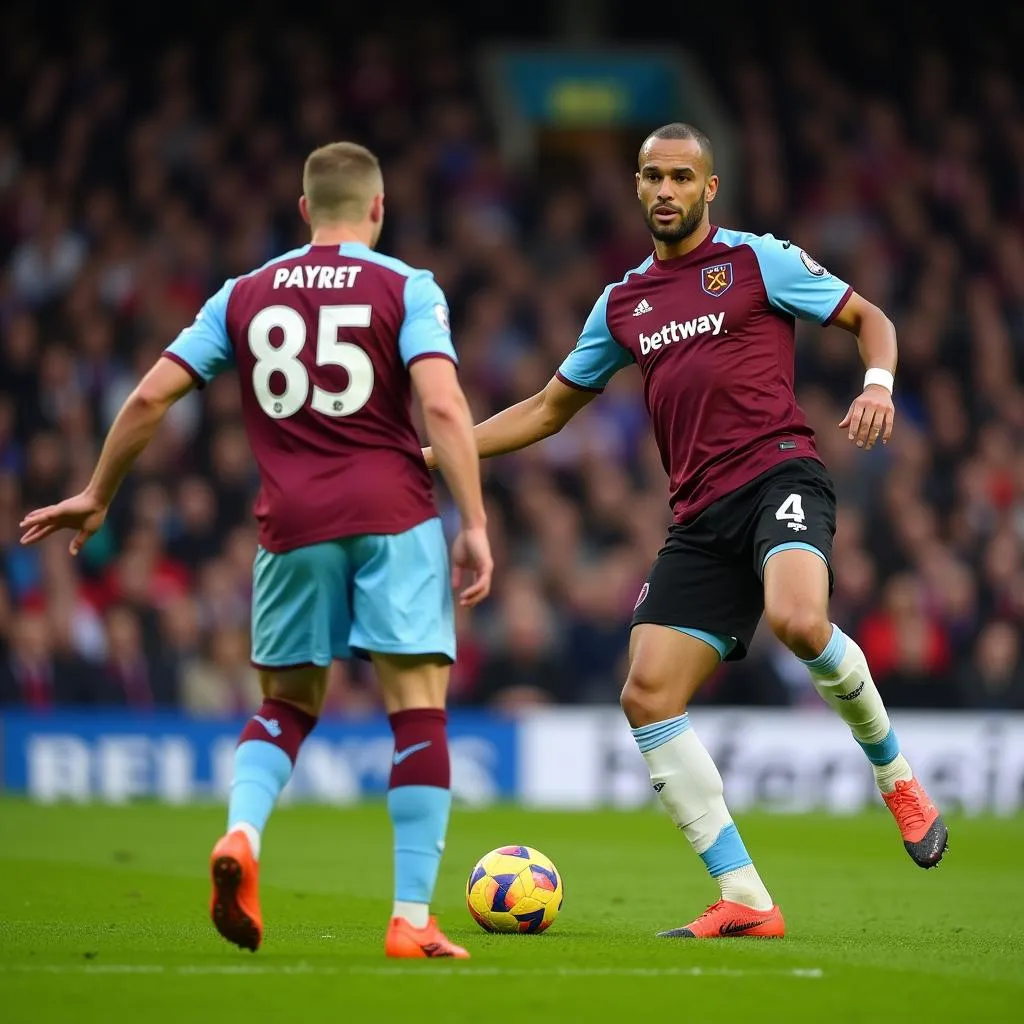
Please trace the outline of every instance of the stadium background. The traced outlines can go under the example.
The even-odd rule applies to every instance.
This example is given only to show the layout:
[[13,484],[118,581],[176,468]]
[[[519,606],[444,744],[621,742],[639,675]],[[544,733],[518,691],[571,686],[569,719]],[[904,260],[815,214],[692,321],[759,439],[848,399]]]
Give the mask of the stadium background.
[[[43,770],[42,794],[77,793],[76,758],[110,766],[103,736],[148,737],[146,749],[117,747],[105,795],[131,795],[124,766],[146,758],[148,785],[185,778],[154,709],[184,713],[174,729],[220,743],[258,690],[247,659],[254,474],[231,375],[180,404],[125,486],[104,530],[74,562],[63,538],[30,550],[17,546],[20,514],[83,486],[119,402],[220,282],[306,239],[295,209],[303,156],[319,143],[347,137],[370,145],[383,158],[388,206],[382,249],[433,271],[449,297],[462,377],[477,420],[541,387],[570,347],[596,295],[651,249],[632,182],[636,148],[648,130],[667,120],[694,120],[717,139],[722,186],[714,222],[793,239],[891,315],[900,338],[896,437],[886,450],[858,453],[835,427],[863,376],[853,339],[839,330],[799,326],[798,391],[840,495],[834,618],[862,644],[890,707],[988,712],[1024,709],[1024,462],[1019,443],[1024,426],[1024,125],[1019,61],[1007,43],[1021,36],[1022,9],[997,6],[967,23],[920,5],[794,5],[742,15],[728,6],[681,20],[615,3],[569,1],[477,9],[470,19],[397,4],[374,26],[374,11],[306,4],[280,21],[281,5],[174,4],[172,21],[153,33],[145,10],[123,4],[6,6],[0,18],[0,345],[0,702],[5,710],[4,782],[20,789]],[[626,372],[560,435],[526,453],[483,464],[497,567],[494,597],[462,623],[451,703],[490,714],[465,718],[497,759],[507,743],[579,751],[613,729],[632,606],[668,521],[665,479],[642,409],[638,375]],[[744,663],[724,667],[699,698],[708,727],[784,721],[842,745],[799,663],[763,634]],[[369,673],[358,663],[334,666],[324,737],[387,745]],[[537,735],[524,742],[505,715],[544,705],[597,705],[576,745],[540,714]],[[975,721],[982,749],[1006,751],[1019,718]],[[42,755],[33,744],[44,733],[86,744]],[[216,779],[215,754],[204,748],[188,778]],[[62,719],[56,710],[83,706],[132,716]],[[902,719],[938,743],[946,727],[914,716]],[[780,719],[729,708],[800,707]],[[337,775],[337,745],[317,777]],[[496,792],[517,789],[494,768]],[[601,764],[619,757],[617,732]],[[438,491],[449,528],[454,510]]]

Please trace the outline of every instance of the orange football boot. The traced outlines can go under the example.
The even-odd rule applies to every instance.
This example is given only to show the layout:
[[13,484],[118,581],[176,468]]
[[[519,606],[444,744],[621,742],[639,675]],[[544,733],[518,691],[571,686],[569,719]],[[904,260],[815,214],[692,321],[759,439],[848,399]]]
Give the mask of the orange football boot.
[[916,864],[925,869],[933,867],[940,861],[948,846],[948,831],[938,811],[917,779],[896,781],[893,792],[882,794],[884,801],[897,822],[907,851]]
[[392,958],[469,958],[470,954],[464,949],[451,942],[439,929],[435,918],[431,916],[425,928],[416,928],[404,918],[394,917],[390,921],[385,940],[385,955]]
[[686,926],[658,933],[658,937],[710,939],[742,937],[781,938],[785,935],[785,923],[778,905],[773,905],[769,910],[763,911],[732,901],[720,900],[711,906],[695,920]]
[[255,952],[261,944],[263,928],[258,895],[258,863],[253,854],[248,840],[243,833],[236,831],[227,834],[219,840],[212,851],[210,864],[212,885],[210,916],[219,933],[230,942],[242,948]]

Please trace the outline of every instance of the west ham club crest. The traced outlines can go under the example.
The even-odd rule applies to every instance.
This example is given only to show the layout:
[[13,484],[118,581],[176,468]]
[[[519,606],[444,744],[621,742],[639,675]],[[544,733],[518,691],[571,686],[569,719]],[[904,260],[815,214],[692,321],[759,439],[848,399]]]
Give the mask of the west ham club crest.
[[717,298],[730,288],[733,282],[733,267],[731,262],[706,267],[702,268],[702,287],[705,293]]

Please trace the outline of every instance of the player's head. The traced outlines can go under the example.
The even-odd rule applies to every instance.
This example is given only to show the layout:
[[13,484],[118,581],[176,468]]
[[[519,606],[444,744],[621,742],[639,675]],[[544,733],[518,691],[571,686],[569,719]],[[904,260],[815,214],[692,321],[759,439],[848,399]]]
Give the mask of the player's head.
[[337,142],[315,149],[306,159],[303,174],[303,194],[300,200],[300,211],[304,219],[313,229],[331,226],[367,224],[371,231],[371,246],[375,245],[380,235],[383,219],[383,181],[379,162],[371,151],[355,143]]
[[651,234],[656,240],[670,244],[679,242],[694,232],[704,222],[707,205],[717,194],[718,178],[714,171],[714,154],[710,139],[702,131],[688,124],[676,122],[657,129],[645,139],[638,155],[637,190]]

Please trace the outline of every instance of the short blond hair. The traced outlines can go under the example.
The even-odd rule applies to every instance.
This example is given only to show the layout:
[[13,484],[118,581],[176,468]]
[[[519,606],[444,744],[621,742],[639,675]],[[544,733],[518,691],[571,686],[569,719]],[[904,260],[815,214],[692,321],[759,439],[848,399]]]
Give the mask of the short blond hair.
[[303,191],[307,201],[310,219],[314,223],[356,223],[365,218],[372,198],[383,191],[383,180],[378,159],[371,151],[360,145],[348,142],[337,142],[315,149],[306,159],[303,174]]

